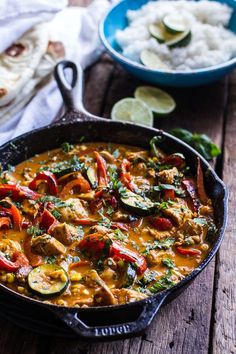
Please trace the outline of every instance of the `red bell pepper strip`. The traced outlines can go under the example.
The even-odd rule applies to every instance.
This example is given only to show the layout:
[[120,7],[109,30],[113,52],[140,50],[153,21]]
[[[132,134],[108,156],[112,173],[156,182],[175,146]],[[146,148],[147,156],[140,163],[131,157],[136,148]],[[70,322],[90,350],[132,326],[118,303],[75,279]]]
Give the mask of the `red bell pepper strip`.
[[1,217],[0,220],[0,229],[9,229],[11,224],[11,219],[8,217]]
[[69,182],[65,185],[60,193],[60,197],[63,198],[72,193],[72,192],[75,187],[78,188],[79,193],[85,193],[89,191],[90,189],[90,184],[82,175],[77,178]]
[[20,265],[17,265],[13,262],[5,258],[3,254],[1,252],[0,255],[0,270],[4,270],[10,272],[14,272],[18,270],[19,266]]
[[77,267],[80,267],[85,266],[90,264],[90,262],[85,260],[80,260],[80,261],[72,263],[69,265],[69,269],[73,269]]
[[43,258],[39,255],[34,254],[31,249],[31,244],[32,236],[27,236],[24,242],[24,252],[29,261],[29,262],[32,267],[36,267],[42,264],[43,264]]
[[190,179],[184,179],[182,182],[183,185],[191,199],[193,204],[193,209],[196,211],[198,211],[200,204],[196,188],[196,184],[194,180]]
[[163,198],[164,200],[173,199],[175,198],[175,191],[172,189],[168,189],[167,191],[167,189],[163,191],[163,195],[164,193]]
[[112,242],[112,244],[110,250],[110,254],[111,258],[112,256],[123,259],[123,260],[134,263],[137,265],[137,274],[139,274],[140,275],[144,273],[147,268],[147,264],[146,260],[142,255],[138,254],[138,253],[126,248],[117,242]]
[[96,157],[97,167],[98,179],[98,183],[99,187],[103,186],[107,186],[108,184],[107,167],[106,162],[103,157],[98,153],[100,152],[94,151],[95,157]]
[[177,252],[181,254],[182,255],[190,255],[188,256],[200,255],[201,253],[201,251],[197,249],[188,248],[184,248],[180,246],[177,246],[176,248]]
[[41,216],[40,225],[39,223],[40,228],[42,228],[46,230],[46,232],[50,232],[50,228],[51,228],[57,224],[58,222],[56,218],[46,209],[45,208]]
[[29,262],[27,258],[22,252],[16,251],[13,254],[13,260],[11,261],[7,260],[2,252],[0,252],[0,270],[4,270],[10,272],[15,272],[21,267],[28,266],[29,264]]
[[23,267],[29,266],[29,261],[25,254],[21,252],[17,251],[16,250],[13,254],[13,256],[14,264],[20,268]]
[[163,162],[168,165],[170,165],[181,169],[182,168],[185,166],[185,157],[180,154],[175,153],[170,155],[169,155],[165,157]]
[[8,184],[1,184],[0,187],[0,198],[11,197],[14,201],[18,201],[24,199],[32,199],[34,200],[39,198],[40,196],[40,194],[34,192],[30,189],[27,187],[18,185]]
[[198,156],[197,161],[197,188],[199,197],[202,204],[206,205],[208,201],[208,197],[205,190],[204,183],[203,173],[202,170],[200,158]]
[[49,194],[56,195],[58,194],[58,185],[56,177],[52,172],[48,171],[44,171],[39,173],[38,173],[36,177],[30,182],[29,187],[30,189],[35,190],[37,187],[38,182],[43,181],[47,182]]
[[135,191],[135,186],[133,182],[132,183],[132,178],[129,171],[131,166],[131,162],[126,159],[123,159],[121,166],[121,172],[120,177],[121,181],[126,187],[132,191]]
[[[16,230],[21,230],[22,226],[22,224],[23,218],[21,213],[19,209],[9,200],[4,200],[0,202],[4,204],[3,210],[8,210],[10,215],[12,219],[13,225]],[[0,207],[1,209],[1,205]]]
[[94,198],[95,196],[95,199],[99,198],[103,195],[104,191],[105,190],[101,189],[96,192],[95,193]]
[[13,222],[13,224],[16,229],[17,230],[21,230],[22,226],[22,224],[23,218],[21,213],[19,209],[13,204],[11,204],[11,208],[10,208],[12,216]]
[[174,226],[171,220],[167,218],[161,217],[153,217],[151,220],[152,225],[160,231],[164,231],[169,230]]
[[99,253],[105,251],[105,250],[109,251],[109,247],[106,250],[106,243],[108,246],[111,244],[111,240],[106,236],[99,233],[93,233],[95,234],[90,234],[85,236],[79,243],[79,248],[83,250],[84,249],[85,249],[91,253],[93,253],[99,256]]
[[91,226],[96,224],[97,222],[97,220],[87,219],[78,219],[73,222],[77,225],[86,226]]
[[114,229],[119,229],[123,231],[126,231],[126,233],[129,229],[128,225],[124,223],[120,222],[111,222],[111,228]]
[[79,244],[79,248],[83,250],[84,249],[89,252],[97,256],[102,252],[106,252],[107,256],[119,258],[129,262],[136,263],[137,267],[137,273],[142,274],[147,268],[147,264],[145,258],[141,255],[131,250],[126,248],[117,242],[113,241],[108,237],[99,233],[95,233],[86,236],[81,240]]

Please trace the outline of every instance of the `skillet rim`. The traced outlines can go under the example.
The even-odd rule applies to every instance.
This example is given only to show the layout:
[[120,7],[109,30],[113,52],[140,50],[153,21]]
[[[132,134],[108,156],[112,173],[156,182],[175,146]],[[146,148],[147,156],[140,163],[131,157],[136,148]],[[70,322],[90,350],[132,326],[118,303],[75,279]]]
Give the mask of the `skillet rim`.
[[38,128],[14,138],[0,146],[0,153],[12,145],[29,136],[58,127],[71,126],[83,124],[112,124],[116,126],[120,126],[123,128],[136,127],[146,130],[155,134],[159,133],[159,134],[172,140],[176,143],[182,146],[185,150],[187,149],[190,153],[196,157],[199,157],[205,168],[212,175],[214,182],[219,184],[223,193],[223,212],[224,212],[222,225],[218,231],[218,236],[206,258],[188,275],[175,285],[168,289],[158,292],[158,293],[141,300],[119,305],[99,306],[84,308],[80,307],[62,306],[43,302],[42,300],[38,300],[19,293],[3,284],[0,283],[0,289],[2,288],[7,292],[19,298],[28,302],[32,302],[37,305],[46,307],[52,310],[54,309],[64,311],[89,312],[115,309],[117,310],[138,305],[150,303],[159,297],[167,298],[172,293],[185,286],[193,280],[196,276],[202,272],[216,254],[223,240],[227,224],[228,214],[228,189],[224,183],[219,177],[207,161],[194,149],[183,141],[164,131],[157,128],[150,128],[143,125],[137,125],[127,122],[109,120],[104,118],[100,118],[88,116],[84,112],[85,119],[81,122],[81,112],[74,110],[74,114],[77,114],[78,120],[75,120],[66,122],[65,120],[72,112],[68,112],[62,117],[63,121],[58,122]]

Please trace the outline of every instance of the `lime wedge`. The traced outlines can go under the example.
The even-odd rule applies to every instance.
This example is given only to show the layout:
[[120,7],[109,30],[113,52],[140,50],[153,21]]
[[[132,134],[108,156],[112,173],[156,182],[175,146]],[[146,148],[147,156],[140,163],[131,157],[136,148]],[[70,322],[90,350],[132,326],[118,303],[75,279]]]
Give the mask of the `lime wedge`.
[[149,49],[144,49],[141,53],[140,58],[141,62],[146,66],[149,68],[153,69],[169,71],[170,70],[168,66],[159,58],[157,54],[152,51],[148,50]]
[[139,86],[135,91],[135,97],[143,102],[155,113],[165,115],[163,114],[168,114],[172,112],[175,108],[176,104],[174,100],[169,94],[162,90],[158,88],[147,86]]
[[117,120],[131,122],[136,124],[140,124],[148,126],[153,126],[153,116],[152,112],[146,104],[138,99],[132,98],[124,98],[116,103],[112,108],[111,117],[113,120]]
[[165,16],[162,22],[164,26],[167,31],[173,34],[181,33],[187,31],[188,29],[185,23],[183,18],[175,14],[172,14]]

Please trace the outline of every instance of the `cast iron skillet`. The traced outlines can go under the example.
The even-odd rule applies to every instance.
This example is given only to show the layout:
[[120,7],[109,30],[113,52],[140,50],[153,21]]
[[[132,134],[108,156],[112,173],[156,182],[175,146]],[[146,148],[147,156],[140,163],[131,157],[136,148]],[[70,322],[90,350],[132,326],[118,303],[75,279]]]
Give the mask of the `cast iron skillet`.
[[[4,168],[9,164],[14,165],[37,154],[60,146],[62,142],[78,143],[83,135],[85,141],[93,142],[100,141],[127,144],[148,148],[150,139],[156,135],[162,137],[159,147],[167,152],[179,152],[184,154],[188,164],[194,173],[196,166],[196,157],[200,157],[204,172],[206,189],[213,202],[215,213],[215,219],[218,230],[212,249],[206,259],[188,276],[175,286],[146,299],[137,302],[114,306],[87,308],[70,308],[47,304],[37,300],[28,298],[13,291],[1,284],[0,289],[6,292],[8,296],[14,296],[24,304],[42,310],[52,313],[82,339],[89,340],[112,340],[136,335],[145,330],[150,323],[162,304],[167,303],[180,294],[205,267],[215,255],[222,241],[226,225],[227,213],[227,191],[224,184],[209,165],[197,152],[187,145],[169,134],[154,128],[148,128],[127,123],[112,121],[96,117],[86,112],[82,105],[82,99],[79,103],[79,108],[76,107],[73,97],[74,90],[79,89],[80,97],[82,98],[82,71],[73,62],[63,61],[55,67],[55,76],[68,112],[57,123],[25,134],[7,143],[0,148],[1,162]],[[72,84],[68,83],[65,74],[65,69],[70,69],[72,73]]]

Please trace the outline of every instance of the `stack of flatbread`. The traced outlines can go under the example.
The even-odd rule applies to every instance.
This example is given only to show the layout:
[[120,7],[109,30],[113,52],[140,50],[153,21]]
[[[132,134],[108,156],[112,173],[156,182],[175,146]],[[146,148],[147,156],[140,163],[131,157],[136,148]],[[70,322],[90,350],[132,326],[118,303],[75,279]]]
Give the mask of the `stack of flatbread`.
[[41,87],[48,83],[52,76],[52,74],[55,64],[65,56],[65,51],[62,42],[51,41],[47,27],[43,24],[34,27],[27,32],[17,41],[13,44],[0,55],[0,123],[7,120],[24,107]]

